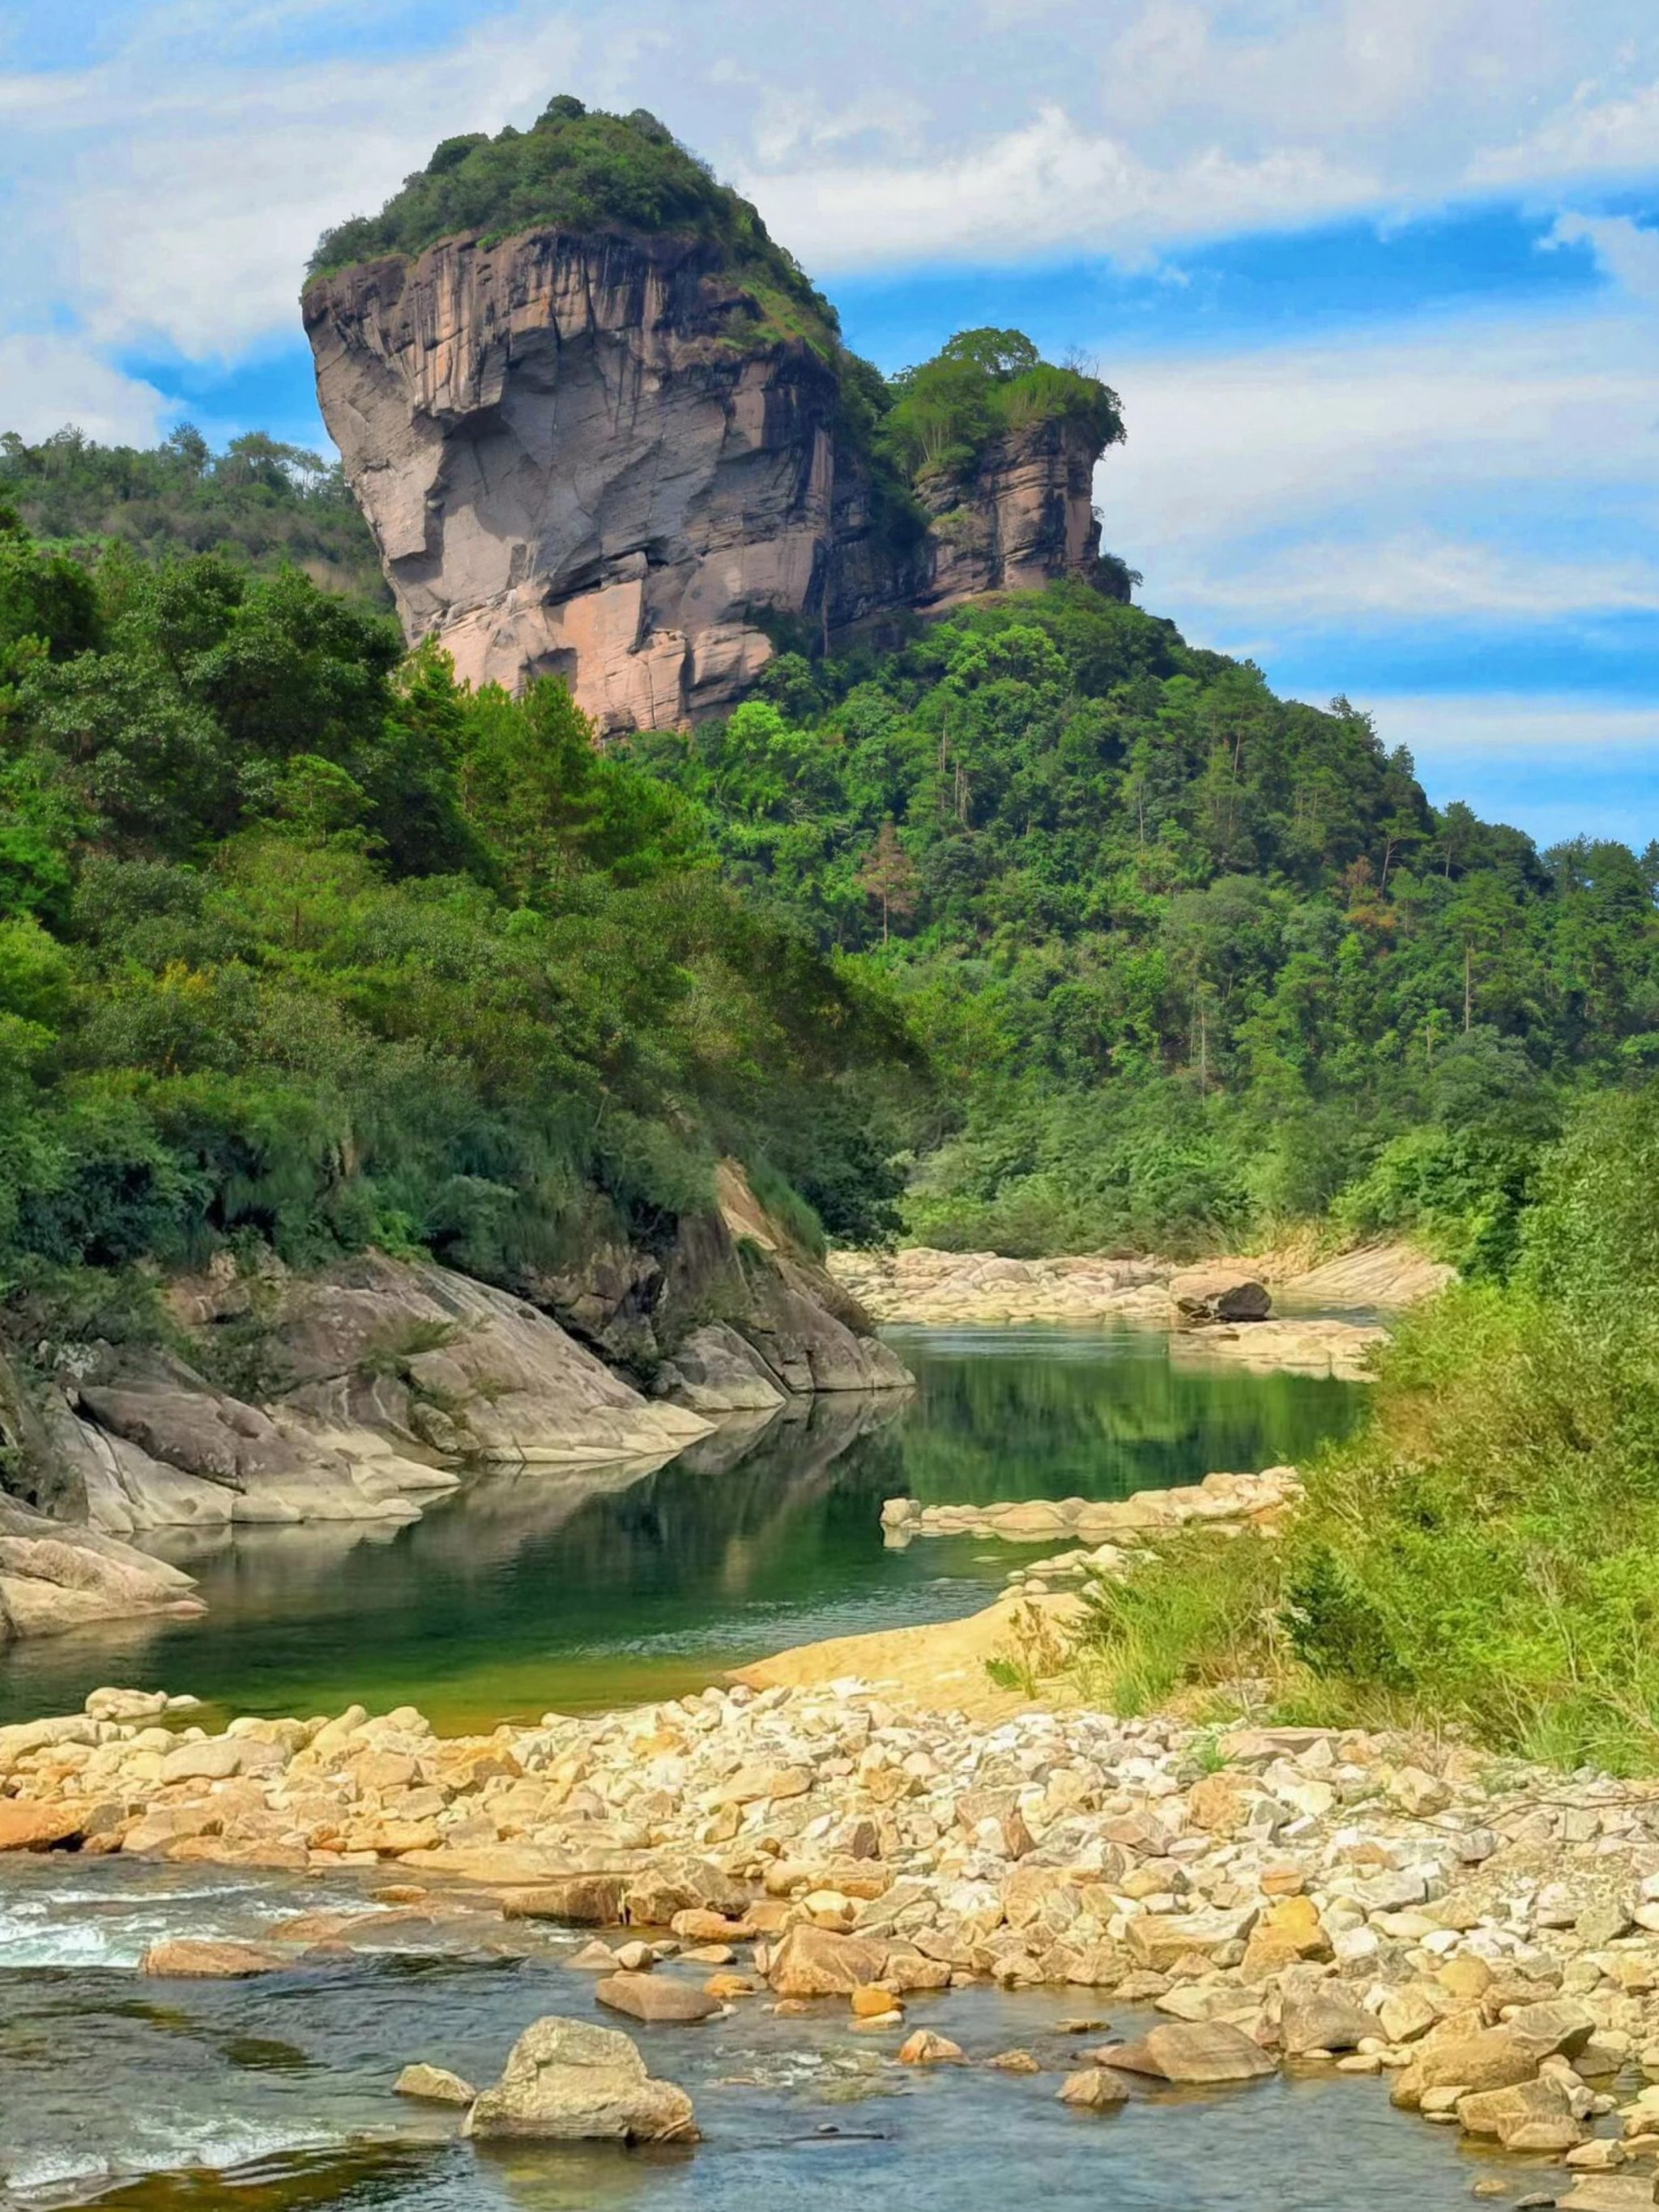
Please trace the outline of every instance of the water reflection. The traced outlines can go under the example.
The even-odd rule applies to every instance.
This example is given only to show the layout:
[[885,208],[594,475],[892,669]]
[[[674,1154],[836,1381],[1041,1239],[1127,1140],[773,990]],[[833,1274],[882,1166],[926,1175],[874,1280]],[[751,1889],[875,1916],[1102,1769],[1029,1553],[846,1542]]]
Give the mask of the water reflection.
[[797,1641],[949,1616],[981,1603],[1010,1564],[1005,1549],[967,1538],[884,1551],[878,1524],[883,1499],[907,1491],[933,1502],[1076,1494],[1099,1498],[1299,1457],[1352,1422],[1363,1394],[1325,1379],[1174,1368],[1160,1334],[1035,1328],[894,1333],[918,1380],[914,1394],[827,1397],[776,1419],[729,1424],[665,1466],[497,1470],[433,1503],[419,1523],[246,1528],[211,1549],[195,1538],[165,1547],[198,1575],[210,1611],[201,1621],[126,1624],[15,1647],[0,1664],[0,1718],[70,1708],[100,1681],[143,1680],[243,1711],[298,1713],[413,1701],[449,1729],[684,1691],[729,1666]]

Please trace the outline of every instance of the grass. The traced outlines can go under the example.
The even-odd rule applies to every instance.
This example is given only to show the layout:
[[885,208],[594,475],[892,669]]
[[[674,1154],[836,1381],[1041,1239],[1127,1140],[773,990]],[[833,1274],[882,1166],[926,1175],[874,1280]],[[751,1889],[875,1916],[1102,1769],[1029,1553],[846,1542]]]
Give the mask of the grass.
[[1650,1202],[1659,1176],[1659,1090],[1599,1098],[1583,1109],[1546,1169],[1510,1282],[1454,1289],[1406,1320],[1384,1356],[1367,1426],[1304,1468],[1304,1499],[1277,1536],[1167,1543],[1128,1582],[1092,1589],[1077,1663],[1089,1692],[1127,1714],[1168,1705],[1198,1721],[1246,1712],[1324,1724],[1449,1728],[1492,1749],[1564,1767],[1589,1764],[1625,1774],[1659,1769],[1659,1246]]

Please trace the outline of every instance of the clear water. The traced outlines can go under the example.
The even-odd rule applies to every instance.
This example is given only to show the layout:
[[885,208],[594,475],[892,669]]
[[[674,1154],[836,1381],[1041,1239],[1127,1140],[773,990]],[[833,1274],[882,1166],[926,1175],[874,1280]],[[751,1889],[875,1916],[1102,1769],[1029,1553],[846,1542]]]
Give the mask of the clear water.
[[[912,2001],[907,2026],[934,2025],[979,2057],[1019,2045],[1042,2061],[1042,2075],[897,2068],[895,2034],[857,2032],[841,2002],[780,2021],[755,2002],[698,2028],[633,2028],[653,2069],[691,2091],[707,2140],[690,2151],[472,2147],[455,2139],[455,2117],[395,2098],[395,2074],[418,2057],[490,2081],[526,2025],[548,2011],[599,2018],[591,1978],[563,1964],[574,1937],[440,1902],[435,1928],[386,1921],[354,1955],[244,1983],[165,1983],[133,1972],[149,1944],[168,1935],[256,1936],[294,1911],[364,1904],[376,1876],[299,1877],[17,1854],[0,1860],[0,2209],[96,2206],[155,2212],[1006,2212],[1011,2193],[1067,2212],[1454,2212],[1476,2178],[1500,2172],[1517,2189],[1547,2179],[1391,2112],[1382,2084],[1324,2075],[1200,2096],[1139,2087],[1127,2109],[1106,2117],[1062,2109],[1054,2094],[1080,2042],[1060,2022],[1082,2013],[1131,2034],[1142,2024],[1078,1992],[963,1990]],[[690,1687],[726,1662],[798,1638],[965,1611],[1006,1571],[1006,1547],[922,1541],[902,1554],[881,1548],[879,1503],[904,1488],[931,1500],[1074,1494],[1101,1497],[1297,1457],[1355,1419],[1361,1394],[1328,1382],[1171,1369],[1159,1336],[1034,1330],[911,1333],[898,1340],[919,1380],[906,1404],[826,1404],[757,1438],[726,1435],[646,1477],[486,1479],[390,1539],[339,1530],[252,1533],[197,1563],[213,1612],[203,1622],[27,1645],[4,1662],[6,1715],[65,1709],[100,1680],[161,1681],[241,1709],[301,1711],[416,1699],[443,1726]]]
[[801,1641],[963,1614],[988,1601],[1016,1554],[982,1540],[921,1540],[902,1553],[884,1549],[878,1523],[883,1499],[905,1492],[933,1503],[1075,1495],[1098,1498],[1298,1459],[1358,1419],[1364,1389],[1323,1379],[1171,1364],[1160,1332],[1032,1328],[893,1331],[891,1340],[916,1374],[916,1390],[902,1397],[819,1400],[804,1418],[724,1430],[653,1474],[536,1470],[484,1475],[396,1532],[366,1524],[245,1531],[219,1550],[180,1557],[198,1577],[210,1613],[196,1622],[131,1624],[21,1645],[0,1657],[0,1721],[76,1709],[89,1688],[114,1680],[193,1692],[222,1710],[290,1715],[416,1702],[443,1731],[681,1693],[734,1665]]
[[397,2100],[390,2087],[403,2063],[421,2057],[488,2081],[525,2026],[548,2011],[602,2020],[590,1977],[563,1967],[556,1942],[525,1958],[383,1954],[232,1984],[140,1980],[129,1966],[158,1931],[249,1935],[297,1906],[346,1902],[340,1882],[299,1884],[100,1862],[0,1863],[0,1956],[36,1960],[0,1972],[0,2204],[121,2206],[140,2212],[867,2212],[872,2203],[926,2212],[1006,2212],[1010,2191],[1064,2212],[1453,2212],[1483,2174],[1530,2181],[1526,2164],[1462,2151],[1454,2138],[1389,2111],[1383,2083],[1313,2074],[1200,2095],[1140,2087],[1116,2115],[1073,2112],[1054,2101],[1062,2074],[1104,2026],[1081,2038],[1060,2024],[1083,2014],[1130,2034],[1149,2023],[1077,1992],[963,1990],[911,2002],[907,2026],[934,2026],[977,2058],[1019,2045],[1042,2062],[1039,2075],[896,2067],[896,2034],[855,2031],[842,2002],[780,2021],[754,2002],[696,2028],[630,2028],[655,2072],[690,2089],[707,2140],[693,2149],[652,2154],[572,2147],[474,2148],[454,2139],[455,2116]]

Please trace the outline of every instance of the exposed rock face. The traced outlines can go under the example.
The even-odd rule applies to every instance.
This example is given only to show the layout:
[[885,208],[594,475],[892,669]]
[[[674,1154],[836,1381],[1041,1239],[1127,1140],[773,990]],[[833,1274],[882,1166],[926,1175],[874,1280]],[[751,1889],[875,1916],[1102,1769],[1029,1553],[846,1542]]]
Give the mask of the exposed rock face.
[[660,1362],[655,1388],[675,1402],[708,1415],[773,1410],[792,1398],[818,1393],[878,1391],[906,1387],[911,1379],[901,1360],[873,1335],[871,1320],[855,1297],[790,1237],[758,1201],[737,1162],[726,1160],[717,1170],[715,1208],[681,1218],[671,1248],[659,1257],[616,1247],[598,1250],[580,1271],[538,1285],[535,1292],[567,1324],[609,1357],[639,1363]]
[[1092,477],[1101,451],[1088,433],[1064,420],[1051,420],[1012,432],[988,449],[966,499],[943,489],[922,495],[932,516],[927,559],[915,596],[917,605],[938,612],[990,591],[1039,588],[1059,575],[1091,575],[1098,558],[1100,526],[1092,512]]
[[772,653],[767,617],[804,617],[829,630],[912,605],[943,608],[979,592],[1095,573],[1099,539],[1089,495],[1096,452],[1074,428],[1036,423],[992,448],[967,493],[939,492],[934,527],[922,544],[896,550],[874,526],[871,488],[860,454],[838,430],[837,373],[802,339],[760,334],[754,304],[707,246],[671,238],[581,238],[540,229],[487,246],[473,235],[441,241],[415,259],[370,262],[312,283],[303,301],[324,416],[376,538],[409,636],[438,635],[464,678],[515,685],[544,673],[562,675],[604,732],[672,726],[734,703]]
[[155,1614],[194,1615],[203,1611],[190,1576],[91,1528],[69,1527],[0,1494],[0,1645],[13,1637],[66,1632],[104,1619]]

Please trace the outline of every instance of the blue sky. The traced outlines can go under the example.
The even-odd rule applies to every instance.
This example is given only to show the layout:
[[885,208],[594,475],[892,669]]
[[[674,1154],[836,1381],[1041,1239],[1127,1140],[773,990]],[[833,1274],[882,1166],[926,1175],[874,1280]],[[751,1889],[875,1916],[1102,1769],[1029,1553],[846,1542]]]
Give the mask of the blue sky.
[[529,120],[554,90],[658,113],[746,191],[839,303],[849,340],[890,369],[971,323],[1018,324],[1050,349],[1085,355],[1122,393],[1131,435],[1097,481],[1107,542],[1146,575],[1141,599],[1199,642],[1255,657],[1279,689],[1317,700],[1346,691],[1413,750],[1434,798],[1462,797],[1547,841],[1582,830],[1644,842],[1659,832],[1659,18],[1647,0],[860,0],[811,15],[758,0],[584,0],[526,7],[403,0],[16,0],[0,19],[0,424],[37,436],[70,419],[96,435],[146,441],[186,415],[217,439],[251,426],[322,444],[294,305],[306,252],[325,223],[379,204],[441,135]]

